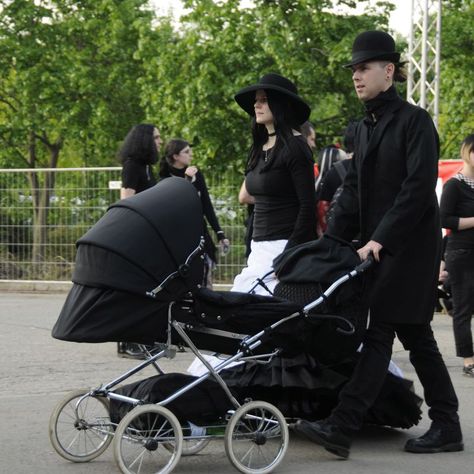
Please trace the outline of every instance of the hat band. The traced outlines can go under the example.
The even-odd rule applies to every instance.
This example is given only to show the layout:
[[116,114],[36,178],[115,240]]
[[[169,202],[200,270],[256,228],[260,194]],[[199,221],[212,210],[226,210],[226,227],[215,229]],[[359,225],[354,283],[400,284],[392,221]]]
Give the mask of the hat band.
[[352,57],[352,63],[359,61],[363,62],[370,59],[383,58],[389,58],[393,59],[398,62],[401,54],[394,51],[372,50],[365,50],[353,52]]

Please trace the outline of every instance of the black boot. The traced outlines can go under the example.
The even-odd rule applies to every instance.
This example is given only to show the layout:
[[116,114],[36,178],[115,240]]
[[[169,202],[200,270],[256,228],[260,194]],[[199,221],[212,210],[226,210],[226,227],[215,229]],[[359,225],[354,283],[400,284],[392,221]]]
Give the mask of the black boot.
[[338,426],[326,420],[311,422],[304,420],[299,420],[291,427],[298,433],[302,434],[314,442],[322,446],[328,451],[342,458],[347,459],[349,456],[351,441],[349,435]]
[[429,453],[448,452],[463,451],[464,448],[463,443],[461,429],[459,425],[449,426],[445,426],[438,424],[432,423],[431,427],[426,433],[419,437],[408,440],[405,446],[405,451],[416,453]]
[[118,345],[117,353],[119,357],[125,358],[138,359],[142,360],[146,359],[146,356],[138,344],[134,343],[126,342],[119,342]]

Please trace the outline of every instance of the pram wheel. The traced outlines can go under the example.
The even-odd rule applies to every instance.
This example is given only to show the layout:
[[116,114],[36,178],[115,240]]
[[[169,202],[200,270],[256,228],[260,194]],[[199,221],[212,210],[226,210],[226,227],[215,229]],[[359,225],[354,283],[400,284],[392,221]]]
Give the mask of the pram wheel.
[[229,460],[236,469],[245,474],[262,474],[269,473],[279,465],[284,458],[288,445],[289,436],[287,424],[283,415],[276,407],[266,402],[258,401],[252,401],[238,408],[232,416],[226,428],[225,437],[225,448]]
[[150,404],[137,407],[128,413],[120,422],[114,436],[114,453],[116,461],[121,471],[126,474],[166,474],[171,472],[180,460],[183,443],[183,435],[181,427],[175,415],[165,407]]
[[[188,423],[186,426],[182,426],[183,436],[183,445],[181,455],[184,456],[189,456],[197,454],[201,451],[210,443],[210,439],[202,438],[193,439],[192,437],[197,435],[202,436],[206,434],[206,429]],[[172,444],[164,443],[164,447],[170,451],[174,450],[174,445]],[[199,430],[203,432],[197,433],[194,432]]]
[[[87,462],[99,456],[106,450],[113,438],[113,429],[110,421],[109,410],[109,402],[107,398],[88,395],[88,390],[77,390],[66,395],[56,406],[50,418],[49,429],[50,440],[57,453],[64,458],[73,462]],[[77,407],[76,415],[76,404],[81,401]]]

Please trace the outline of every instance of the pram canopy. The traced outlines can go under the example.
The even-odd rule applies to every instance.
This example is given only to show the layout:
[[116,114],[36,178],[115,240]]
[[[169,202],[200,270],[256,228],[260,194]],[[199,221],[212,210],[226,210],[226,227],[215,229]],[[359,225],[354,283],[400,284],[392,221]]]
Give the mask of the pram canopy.
[[157,313],[166,312],[168,303],[195,289],[202,280],[203,262],[199,255],[202,244],[203,226],[201,202],[193,185],[182,178],[167,178],[148,190],[113,204],[106,213],[78,242],[75,268],[72,278],[74,285],[69,293],[52,333],[54,338],[79,342],[97,342],[126,340],[146,343],[157,339]]
[[191,253],[199,246],[203,232],[202,208],[199,197],[194,187],[184,179],[170,178],[141,193],[113,204],[106,213],[77,243],[76,265],[72,278],[74,283],[99,288],[121,290],[141,295],[145,295],[155,288],[174,272],[179,272],[180,276],[174,283],[172,290],[166,288],[155,296],[160,300],[170,300],[183,291],[196,286],[202,277],[202,270],[200,259],[196,258],[186,267],[184,267]]

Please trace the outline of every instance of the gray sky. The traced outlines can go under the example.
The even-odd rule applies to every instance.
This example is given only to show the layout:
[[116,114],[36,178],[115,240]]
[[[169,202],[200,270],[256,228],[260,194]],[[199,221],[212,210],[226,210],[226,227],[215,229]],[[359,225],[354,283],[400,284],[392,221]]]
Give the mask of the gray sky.
[[[397,6],[390,19],[390,27],[394,30],[400,33],[406,37],[408,37],[410,27],[411,5],[411,0],[389,0]],[[174,15],[179,16],[183,10],[182,4],[180,0],[151,0],[151,3],[155,4],[158,14],[166,14],[172,9]],[[357,7],[356,12],[361,13],[365,10],[363,6],[361,7]],[[244,0],[243,3],[251,3],[251,0]],[[371,3],[376,3],[376,0],[371,0]]]

